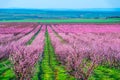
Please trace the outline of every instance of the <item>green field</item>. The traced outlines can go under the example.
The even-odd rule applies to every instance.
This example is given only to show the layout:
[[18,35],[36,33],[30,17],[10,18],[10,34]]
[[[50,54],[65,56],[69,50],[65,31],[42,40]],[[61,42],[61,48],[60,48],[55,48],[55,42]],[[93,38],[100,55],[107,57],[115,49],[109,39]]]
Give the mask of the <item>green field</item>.
[[20,20],[1,20],[0,22],[35,22],[48,23],[120,23],[120,18],[112,18],[110,19],[40,19],[42,20],[37,19],[29,20],[30,19]]

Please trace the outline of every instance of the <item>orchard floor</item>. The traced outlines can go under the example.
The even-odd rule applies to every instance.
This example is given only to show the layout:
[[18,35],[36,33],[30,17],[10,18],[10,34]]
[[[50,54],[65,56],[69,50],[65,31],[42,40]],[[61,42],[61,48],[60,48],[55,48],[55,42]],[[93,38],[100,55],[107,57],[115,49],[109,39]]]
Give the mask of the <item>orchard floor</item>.
[[[45,43],[43,55],[42,61],[40,61],[36,64],[35,69],[36,67],[36,71],[32,79],[33,80],[78,80],[76,79],[72,76],[68,74],[68,73],[65,69],[65,67],[61,64],[60,63],[56,58],[56,57],[53,46],[52,46],[50,37],[48,32],[46,30],[45,39]],[[112,68],[105,66],[98,66],[94,71],[90,78],[88,79],[91,80],[120,80],[120,70],[118,69]],[[11,68],[9,68],[11,63],[10,62],[8,59],[4,59],[0,61],[0,80],[16,80],[14,72]],[[36,37],[40,31],[40,29],[27,43],[27,45],[30,45],[32,42]]]

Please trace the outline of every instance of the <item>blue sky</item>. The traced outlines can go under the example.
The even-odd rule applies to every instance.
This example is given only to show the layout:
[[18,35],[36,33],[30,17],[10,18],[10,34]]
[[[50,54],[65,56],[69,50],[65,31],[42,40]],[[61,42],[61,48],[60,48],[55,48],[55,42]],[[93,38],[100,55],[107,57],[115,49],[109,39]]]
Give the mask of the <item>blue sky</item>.
[[43,8],[52,9],[76,9],[91,8],[120,8],[120,0],[0,0],[0,8],[30,8],[45,9]]

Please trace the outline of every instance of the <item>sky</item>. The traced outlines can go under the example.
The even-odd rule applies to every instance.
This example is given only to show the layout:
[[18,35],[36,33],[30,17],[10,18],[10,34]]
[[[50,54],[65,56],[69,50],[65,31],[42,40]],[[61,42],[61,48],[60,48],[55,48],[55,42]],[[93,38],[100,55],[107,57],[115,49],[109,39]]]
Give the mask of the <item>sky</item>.
[[120,8],[120,0],[0,0],[0,8],[29,8],[44,9],[76,9],[91,8]]

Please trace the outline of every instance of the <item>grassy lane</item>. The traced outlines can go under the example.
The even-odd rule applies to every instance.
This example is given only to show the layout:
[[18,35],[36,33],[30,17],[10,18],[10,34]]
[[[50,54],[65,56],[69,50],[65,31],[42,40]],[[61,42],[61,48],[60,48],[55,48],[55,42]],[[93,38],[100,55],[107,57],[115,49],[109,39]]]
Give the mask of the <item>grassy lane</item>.
[[[11,64],[9,60],[8,59],[4,59],[0,61],[0,80],[15,80],[15,76],[14,71],[10,68],[11,66]],[[39,33],[42,27],[42,25],[40,28],[34,35],[26,44],[26,45],[30,45]]]
[[46,39],[45,37],[45,43],[44,52],[43,59],[40,63],[39,67],[39,71],[40,71],[38,76],[39,78],[39,80],[76,80],[66,72],[64,68],[57,60],[55,55],[54,48],[52,46],[48,32],[47,31],[45,35]]

